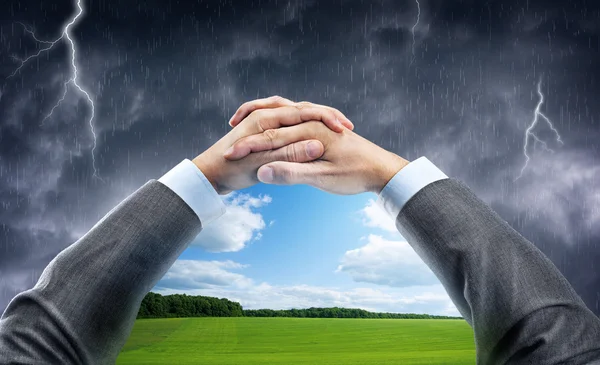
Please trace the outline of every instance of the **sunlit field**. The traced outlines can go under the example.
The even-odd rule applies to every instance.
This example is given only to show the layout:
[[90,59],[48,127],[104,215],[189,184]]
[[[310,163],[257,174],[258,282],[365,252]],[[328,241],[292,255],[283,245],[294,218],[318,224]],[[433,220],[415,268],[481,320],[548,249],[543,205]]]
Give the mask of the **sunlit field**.
[[210,318],[141,319],[136,321],[133,331],[118,359],[117,364],[229,364],[233,365],[254,364],[329,364],[333,365],[362,364],[475,364],[475,350],[472,330],[464,320],[418,319],[350,319],[328,318],[265,318],[222,317]]

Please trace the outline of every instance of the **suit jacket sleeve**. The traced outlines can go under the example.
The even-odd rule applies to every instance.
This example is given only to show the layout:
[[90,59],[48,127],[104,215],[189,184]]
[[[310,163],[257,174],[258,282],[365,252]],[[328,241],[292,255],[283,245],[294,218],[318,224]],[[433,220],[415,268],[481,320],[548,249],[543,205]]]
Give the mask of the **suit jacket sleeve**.
[[478,364],[581,364],[600,363],[600,321],[586,306],[563,276],[548,258],[530,242],[513,229],[462,182],[450,178],[432,182],[413,195],[401,209],[395,222],[400,232],[437,276],[462,315],[474,330]]
[[182,252],[201,230],[202,226],[198,216],[175,192],[156,180],[151,180],[127,198],[111,211],[84,236],[59,254],[45,269],[35,287],[18,295],[11,301],[0,320],[0,363],[55,364],[113,364],[131,332],[142,299],[171,266]]

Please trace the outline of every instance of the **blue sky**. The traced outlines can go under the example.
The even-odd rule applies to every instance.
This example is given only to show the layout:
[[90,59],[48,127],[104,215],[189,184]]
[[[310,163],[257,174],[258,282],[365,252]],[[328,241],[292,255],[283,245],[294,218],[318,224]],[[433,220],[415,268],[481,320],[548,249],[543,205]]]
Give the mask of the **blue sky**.
[[374,204],[377,196],[371,193],[348,196],[333,195],[305,185],[285,186],[259,184],[223,197],[227,210],[226,214],[207,225],[153,290],[161,294],[182,293],[223,297],[238,301],[246,308],[298,308],[314,306],[335,306],[359,308],[378,311],[459,315],[440,283],[398,232],[391,218],[380,208]]

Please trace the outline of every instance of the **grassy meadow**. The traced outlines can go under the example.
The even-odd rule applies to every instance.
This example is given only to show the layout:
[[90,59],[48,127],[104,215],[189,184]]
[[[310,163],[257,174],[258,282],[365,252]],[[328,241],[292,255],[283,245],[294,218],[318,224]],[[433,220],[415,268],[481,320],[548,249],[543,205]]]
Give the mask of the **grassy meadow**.
[[137,320],[130,337],[117,360],[117,364],[220,364],[224,365],[281,364],[291,365],[304,364],[343,365],[356,364],[364,365],[387,364],[475,364],[475,351],[472,330],[464,320],[421,319],[351,319],[329,318],[259,318],[237,317],[207,317],[201,318],[143,319]]

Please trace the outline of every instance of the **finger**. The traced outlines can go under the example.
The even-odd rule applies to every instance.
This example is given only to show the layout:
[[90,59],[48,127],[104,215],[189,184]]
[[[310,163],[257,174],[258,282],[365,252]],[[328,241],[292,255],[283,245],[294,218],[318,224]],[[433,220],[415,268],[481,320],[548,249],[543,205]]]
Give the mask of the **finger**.
[[251,113],[255,110],[259,109],[274,108],[285,106],[292,106],[296,103],[288,99],[278,96],[272,96],[268,98],[259,99],[247,102],[241,105],[230,119],[229,124],[231,127],[235,127],[238,124]]
[[256,134],[241,138],[232,145],[223,155],[227,159],[233,161],[238,160],[250,154],[250,153],[276,149],[300,141],[311,139],[317,139],[319,128],[325,128],[321,122],[312,121],[285,128],[273,129],[269,129],[260,134]]
[[255,100],[244,103],[234,114],[230,120],[229,123],[231,127],[235,127],[237,125],[252,112],[259,109],[268,109],[277,108],[283,106],[292,106],[296,105],[300,108],[305,107],[321,107],[332,111],[344,126],[351,130],[355,129],[353,123],[339,110],[329,106],[311,103],[306,101],[296,103],[288,99],[278,96],[273,96],[268,98]]
[[294,106],[287,106],[273,109],[263,109],[254,111],[249,118],[248,118],[239,126],[244,128],[244,131],[240,134],[245,136],[262,133],[269,129],[276,129],[282,127],[297,125],[309,121],[320,121],[334,131],[342,131],[344,128],[332,112],[324,108],[312,107],[306,107],[298,108]]
[[263,164],[278,161],[295,162],[300,163],[312,161],[321,157],[324,152],[324,146],[319,140],[307,140],[298,142],[279,148],[275,150],[262,153],[260,159]]
[[259,181],[269,184],[283,185],[306,184],[310,184],[315,182],[321,168],[319,161],[303,163],[299,163],[283,161],[277,161],[261,166],[257,172],[257,177]]
[[325,105],[318,104],[305,101],[303,101],[296,104],[304,104],[308,106],[318,107],[322,107],[332,111],[336,116],[341,121],[344,126],[351,130],[355,129],[354,128],[354,125],[342,112],[335,108]]

